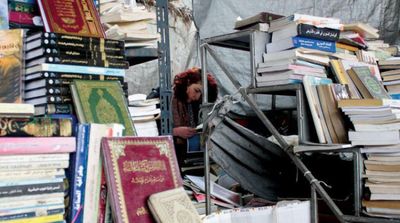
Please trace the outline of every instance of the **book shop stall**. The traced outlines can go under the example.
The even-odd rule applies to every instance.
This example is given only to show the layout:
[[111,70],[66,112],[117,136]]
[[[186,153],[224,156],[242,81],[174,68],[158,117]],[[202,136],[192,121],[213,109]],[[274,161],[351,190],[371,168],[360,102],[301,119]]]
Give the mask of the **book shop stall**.
[[0,0],[0,223],[299,223],[340,223],[344,222],[387,223],[400,222],[400,5],[398,0],[319,0],[262,0],[256,1],[228,0]]

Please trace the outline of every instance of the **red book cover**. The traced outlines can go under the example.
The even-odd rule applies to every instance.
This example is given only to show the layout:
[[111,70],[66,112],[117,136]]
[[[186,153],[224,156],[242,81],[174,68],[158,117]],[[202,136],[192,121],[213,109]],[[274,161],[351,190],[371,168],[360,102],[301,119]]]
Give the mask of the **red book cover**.
[[76,151],[76,142],[75,137],[4,137],[0,139],[0,155],[6,155],[29,154],[55,153],[70,153]]
[[105,34],[100,21],[99,15],[92,0],[38,0],[39,6],[46,32],[51,32],[74,35],[90,37],[105,38]]
[[182,186],[182,181],[179,170],[174,149],[173,140],[171,136],[161,136],[159,137],[125,137],[103,138],[102,143],[102,151],[104,160],[108,189],[111,202],[113,217],[116,223],[131,222],[149,223],[154,221],[147,206],[147,199],[151,194],[175,188]]

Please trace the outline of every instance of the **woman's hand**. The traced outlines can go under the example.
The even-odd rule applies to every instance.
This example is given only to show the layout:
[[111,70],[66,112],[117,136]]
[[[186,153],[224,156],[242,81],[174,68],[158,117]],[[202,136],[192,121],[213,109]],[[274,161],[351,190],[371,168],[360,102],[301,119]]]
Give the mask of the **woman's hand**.
[[173,135],[176,136],[187,139],[188,138],[192,137],[195,133],[196,135],[196,129],[194,128],[183,126],[179,127],[173,128]]

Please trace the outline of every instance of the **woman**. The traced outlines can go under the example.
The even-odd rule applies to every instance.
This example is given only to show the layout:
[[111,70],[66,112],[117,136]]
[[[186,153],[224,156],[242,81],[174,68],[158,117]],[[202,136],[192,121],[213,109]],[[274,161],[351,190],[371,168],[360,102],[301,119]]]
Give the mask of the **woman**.
[[[203,84],[202,86],[201,70],[198,68],[192,68],[175,76],[173,84],[173,90],[174,92],[172,100],[173,124],[173,133],[177,157],[180,166],[183,166],[186,155],[186,139],[192,137],[196,132],[195,128],[201,121],[198,116],[202,100]],[[209,74],[207,74],[208,90],[208,101],[213,102],[216,100],[218,92],[216,80]]]

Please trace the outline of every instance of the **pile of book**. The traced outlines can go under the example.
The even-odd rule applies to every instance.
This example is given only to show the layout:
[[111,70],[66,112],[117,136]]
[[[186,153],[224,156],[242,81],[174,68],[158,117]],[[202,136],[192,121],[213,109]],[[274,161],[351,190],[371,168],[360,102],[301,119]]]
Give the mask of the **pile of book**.
[[25,41],[25,62],[26,68],[24,92],[24,99],[26,103],[34,104],[36,110],[35,115],[62,114],[72,114],[73,109],[72,102],[71,93],[69,85],[74,79],[91,80],[110,80],[119,81],[123,86],[124,82],[125,69],[129,67],[128,63],[125,59],[124,50],[124,42],[115,40],[92,37],[86,37],[60,34],[49,32],[39,32],[28,36]]
[[133,122],[136,130],[137,136],[158,136],[159,134],[158,128],[156,120],[160,118],[161,111],[159,107],[160,102],[159,98],[151,99],[146,99],[146,95],[142,94],[133,94],[128,97],[128,108]]
[[383,82],[388,92],[391,96],[393,98],[400,99],[400,57],[391,57],[384,60],[380,60],[379,63],[379,67],[381,71]]
[[[8,0],[8,16],[9,24],[10,28],[18,28],[35,29],[37,30],[42,29],[43,26],[41,18],[37,1],[31,0]],[[5,5],[3,9],[7,11],[7,5]]]
[[69,186],[66,171],[71,166],[70,159],[70,153],[75,152],[76,146],[75,136],[73,138],[73,119],[65,118],[33,117],[33,106],[28,104],[22,104],[0,103],[1,114],[0,119],[1,124],[0,152],[0,222],[62,222],[64,219],[65,209],[68,205],[69,194]]
[[388,217],[400,217],[400,194],[398,193],[400,188],[400,175],[398,174],[400,162],[400,100],[390,99],[349,99],[339,101],[338,105],[342,110],[350,119],[355,129],[349,132],[349,139],[353,145],[362,146],[361,152],[365,154],[367,159],[364,160],[365,170],[364,175],[366,188],[368,188],[369,194],[363,201],[363,205],[369,215],[383,216]]
[[106,36],[109,38],[125,41],[125,47],[137,47],[154,46],[159,38],[155,28],[155,23],[156,13],[145,7],[136,5],[136,2],[132,2],[135,4],[127,5],[125,1],[116,0],[111,1],[100,1],[100,13],[101,21],[106,28]]

